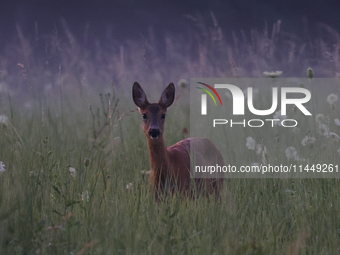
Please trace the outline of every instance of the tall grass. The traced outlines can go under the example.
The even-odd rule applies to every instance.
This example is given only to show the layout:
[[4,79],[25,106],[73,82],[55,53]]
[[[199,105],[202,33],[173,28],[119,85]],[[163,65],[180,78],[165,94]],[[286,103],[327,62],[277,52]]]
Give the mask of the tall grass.
[[[328,47],[321,37],[312,42],[303,42],[278,30],[278,23],[272,33],[251,31],[251,40],[245,32],[234,33],[234,45],[229,44],[216,22],[212,27],[201,22],[201,30],[205,24],[206,32],[193,33],[184,38],[167,36],[165,56],[158,57],[156,43],[152,41],[152,31],[142,44],[135,42],[117,43],[108,39],[109,43],[95,42],[93,48],[82,47],[64,23],[62,32],[57,31],[45,37],[40,37],[37,45],[28,40],[18,26],[19,43],[10,45],[1,57],[0,113],[9,116],[8,122],[0,124],[0,161],[4,162],[6,171],[0,174],[0,254],[335,254],[339,253],[340,208],[338,179],[226,179],[221,202],[202,197],[197,200],[184,200],[177,196],[167,197],[164,203],[156,204],[149,188],[149,178],[141,172],[150,169],[146,140],[140,128],[141,118],[133,106],[130,93],[133,81],[137,80],[150,91],[149,101],[157,101],[161,91],[170,81],[197,76],[258,76],[270,68],[285,69],[284,63],[300,66],[304,75],[310,58],[305,58],[310,44]],[[170,145],[186,137],[183,127],[189,128],[187,97],[188,90],[184,83],[176,90],[181,91],[175,103],[169,110],[166,122],[165,141]],[[319,65],[315,67],[316,73],[333,76],[335,72],[326,67],[323,72],[325,57],[320,53]],[[252,155],[245,154],[235,160],[252,161]],[[279,59],[291,51],[291,60]],[[229,155],[241,155],[230,146]],[[210,37],[218,32],[221,37]],[[333,35],[338,32],[325,29]],[[246,144],[243,138],[239,144]],[[41,45],[46,46],[41,53]],[[240,130],[240,138],[245,136]],[[74,167],[76,174],[70,173]],[[327,62],[328,67],[335,63]],[[338,51],[330,49],[332,54]]]

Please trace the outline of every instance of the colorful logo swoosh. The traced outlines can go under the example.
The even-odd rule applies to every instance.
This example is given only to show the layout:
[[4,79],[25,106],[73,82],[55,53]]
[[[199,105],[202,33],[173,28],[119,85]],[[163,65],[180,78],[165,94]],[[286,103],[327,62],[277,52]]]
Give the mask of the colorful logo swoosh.
[[[200,82],[196,82],[198,83],[205,86],[210,89],[210,90],[214,92],[214,93],[217,97],[218,98],[221,105],[222,107],[222,102],[220,97],[216,90],[211,86],[207,84]],[[215,105],[217,105],[216,101],[212,94],[207,90],[199,87],[197,87],[197,88],[202,90],[206,92],[213,100],[214,101]]]

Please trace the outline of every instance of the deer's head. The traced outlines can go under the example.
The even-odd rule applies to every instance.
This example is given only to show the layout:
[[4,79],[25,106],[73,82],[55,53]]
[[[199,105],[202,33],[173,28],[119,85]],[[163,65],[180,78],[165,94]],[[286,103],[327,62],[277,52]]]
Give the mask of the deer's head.
[[170,83],[163,92],[158,103],[149,103],[145,93],[141,86],[136,82],[133,85],[132,93],[134,102],[139,108],[139,110],[143,117],[143,130],[147,137],[153,139],[157,139],[163,135],[164,129],[164,125],[167,108],[172,105],[175,97],[175,88],[173,83]]

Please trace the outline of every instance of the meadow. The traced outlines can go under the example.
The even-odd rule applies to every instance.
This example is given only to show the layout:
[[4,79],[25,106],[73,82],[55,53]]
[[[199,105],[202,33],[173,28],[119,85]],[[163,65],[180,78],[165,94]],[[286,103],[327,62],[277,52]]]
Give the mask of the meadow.
[[[176,82],[177,99],[167,113],[165,136],[167,146],[189,136],[183,128],[190,129],[188,78],[193,77],[263,77],[263,71],[282,70],[285,77],[307,77],[306,69],[311,65],[316,77],[338,77],[340,42],[338,32],[321,23],[316,38],[300,38],[282,30],[279,23],[262,31],[232,32],[230,42],[215,21],[212,25],[200,21],[198,17],[189,17],[198,28],[186,36],[165,35],[163,39],[155,39],[151,30],[141,41],[116,42],[110,32],[106,41],[81,41],[74,37],[63,20],[60,25],[60,29],[34,40],[17,28],[17,36],[0,56],[0,177],[0,254],[336,254],[340,253],[340,221],[339,178],[271,179],[225,179],[221,202],[205,197],[196,200],[184,199],[178,196],[168,197],[160,204],[155,203],[153,194],[149,191],[149,176],[144,173],[150,169],[146,139],[141,128],[142,119],[132,102],[131,89],[134,81],[138,81],[145,89],[151,102],[155,102],[166,85],[171,82]],[[304,156],[321,155],[324,161],[338,163],[338,141],[312,128],[309,136],[317,138],[311,147],[299,146],[299,153]],[[246,129],[238,129],[236,136],[230,137],[232,146],[225,148],[235,164],[250,163],[258,156],[248,146],[246,137],[260,138]],[[340,133],[334,119],[339,117],[338,102],[329,105],[326,98],[322,98],[324,119],[330,131]],[[284,148],[264,154],[266,159],[275,164],[278,151],[284,155]],[[275,131],[263,130],[272,138],[273,149],[278,142]],[[164,49],[159,49],[158,40],[162,40]],[[308,130],[303,130],[298,145]]]

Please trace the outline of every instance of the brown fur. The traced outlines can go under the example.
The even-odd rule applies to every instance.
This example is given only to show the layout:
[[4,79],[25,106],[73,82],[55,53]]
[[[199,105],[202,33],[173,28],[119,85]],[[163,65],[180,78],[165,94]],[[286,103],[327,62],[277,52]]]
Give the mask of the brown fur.
[[[147,138],[151,165],[150,186],[154,192],[157,199],[163,194],[169,190],[172,194],[178,191],[181,195],[195,197],[203,192],[206,195],[214,194],[218,197],[223,186],[223,178],[195,179],[195,185],[193,185],[190,177],[190,149],[194,151],[194,156],[195,164],[200,166],[209,165],[224,165],[223,158],[220,152],[216,147],[209,139],[200,137],[188,138],[177,143],[167,148],[165,144],[163,136],[164,126],[164,116],[167,112],[167,108],[173,103],[175,91],[173,84],[170,84],[164,91],[158,103],[150,104],[147,100],[146,95],[138,83],[133,84],[133,97],[134,101],[139,108],[140,112],[144,117],[143,130]],[[150,134],[150,129],[157,130],[156,134],[159,134],[157,138],[153,138]],[[196,186],[196,191],[192,188]]]

